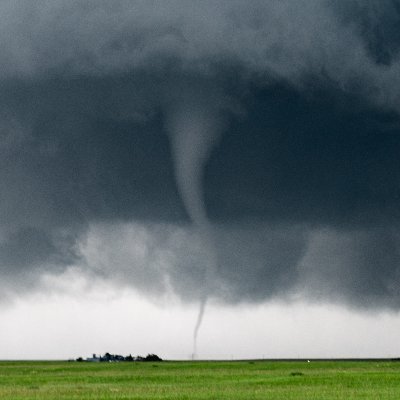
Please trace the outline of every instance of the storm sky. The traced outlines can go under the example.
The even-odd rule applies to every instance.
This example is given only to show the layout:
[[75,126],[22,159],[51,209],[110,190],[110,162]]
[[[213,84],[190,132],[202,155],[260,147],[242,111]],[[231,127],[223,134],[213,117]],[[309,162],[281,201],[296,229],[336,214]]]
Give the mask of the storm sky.
[[48,279],[63,280],[71,271],[90,282],[103,281],[118,291],[132,290],[142,299],[153,301],[172,294],[184,304],[197,304],[205,295],[220,306],[257,307],[268,302],[331,304],[364,313],[398,312],[400,305],[400,3],[396,0],[251,0],[188,1],[3,0],[0,4],[0,302],[4,303],[54,291]]

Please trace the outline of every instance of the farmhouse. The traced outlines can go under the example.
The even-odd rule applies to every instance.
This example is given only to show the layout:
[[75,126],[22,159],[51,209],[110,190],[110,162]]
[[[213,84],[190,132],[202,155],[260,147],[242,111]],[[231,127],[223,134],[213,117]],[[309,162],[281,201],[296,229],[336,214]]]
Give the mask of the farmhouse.
[[94,355],[90,358],[86,358],[86,361],[91,362],[99,362],[101,361],[101,357],[100,356],[98,357],[97,358],[96,354],[92,354]]

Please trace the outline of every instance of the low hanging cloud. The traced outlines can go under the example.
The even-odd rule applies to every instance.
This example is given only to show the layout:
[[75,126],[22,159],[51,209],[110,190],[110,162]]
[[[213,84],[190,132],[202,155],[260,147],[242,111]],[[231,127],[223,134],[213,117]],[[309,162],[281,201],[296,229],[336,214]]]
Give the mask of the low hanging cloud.
[[[189,302],[200,298],[203,292],[223,302],[259,302],[274,298],[295,299],[299,296],[369,308],[398,308],[400,161],[400,8],[397,1],[251,1],[120,1],[20,1],[3,1],[0,5],[0,271],[3,283],[17,295],[38,284],[43,274],[60,273],[72,265],[121,285],[126,284],[151,296],[171,290]],[[207,265],[213,264],[212,279],[205,279]]]

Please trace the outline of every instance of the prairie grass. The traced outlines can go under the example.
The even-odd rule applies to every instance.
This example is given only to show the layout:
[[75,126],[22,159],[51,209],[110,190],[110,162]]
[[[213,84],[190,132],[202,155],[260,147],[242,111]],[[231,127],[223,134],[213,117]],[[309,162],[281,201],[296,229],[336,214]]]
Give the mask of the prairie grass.
[[117,400],[124,399],[159,400],[210,400],[239,399],[244,400],[259,399],[280,400],[303,399],[328,400],[339,399],[400,399],[400,362],[380,361],[313,361],[309,363],[302,361],[289,361],[173,362],[151,363],[99,363],[11,361],[0,363],[0,399],[24,400],[33,399],[48,400],[76,399]]

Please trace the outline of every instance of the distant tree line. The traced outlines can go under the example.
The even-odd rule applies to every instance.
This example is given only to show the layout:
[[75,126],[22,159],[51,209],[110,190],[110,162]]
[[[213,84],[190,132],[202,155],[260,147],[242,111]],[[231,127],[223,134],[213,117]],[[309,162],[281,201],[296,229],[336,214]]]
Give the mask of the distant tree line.
[[87,358],[78,357],[76,360],[78,362],[131,362],[158,362],[163,360],[155,354],[149,354],[145,357],[139,356],[134,356],[130,355],[126,356],[111,354],[107,352],[102,356],[96,356],[96,354],[93,354],[93,357]]

